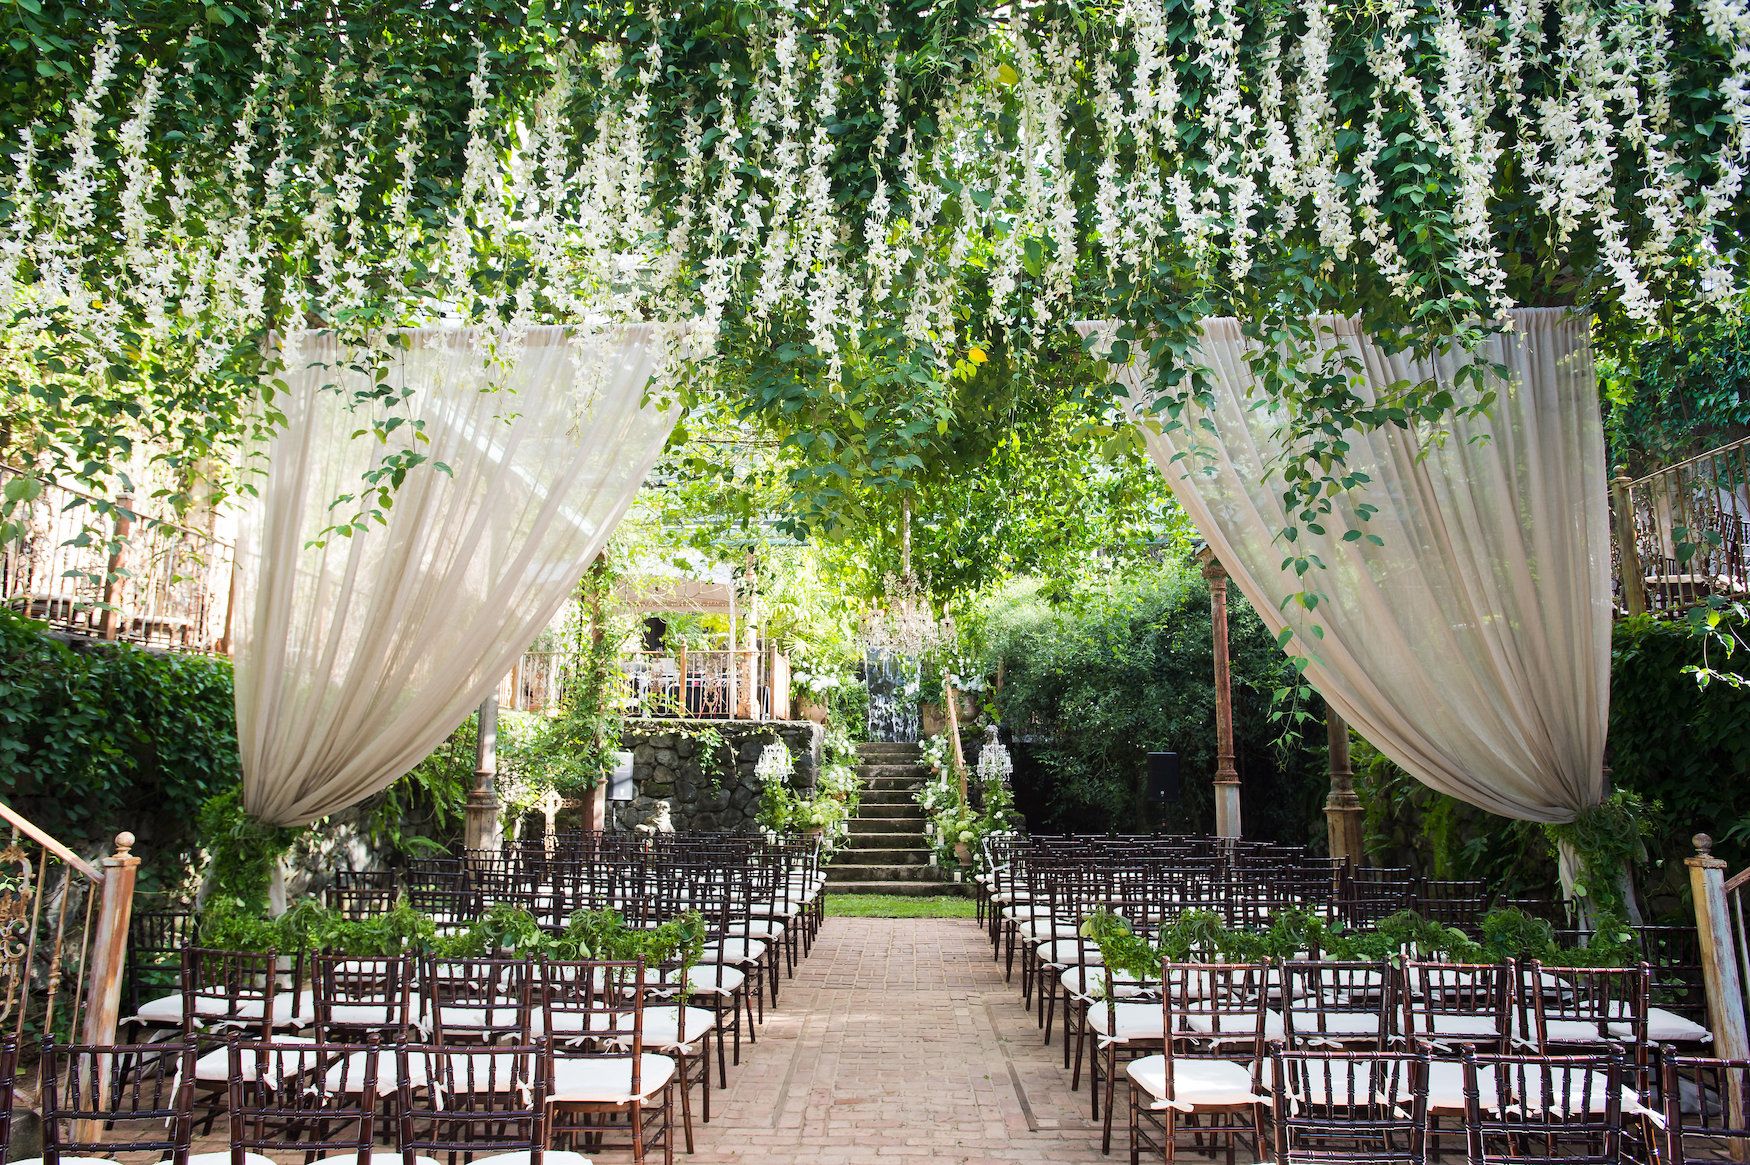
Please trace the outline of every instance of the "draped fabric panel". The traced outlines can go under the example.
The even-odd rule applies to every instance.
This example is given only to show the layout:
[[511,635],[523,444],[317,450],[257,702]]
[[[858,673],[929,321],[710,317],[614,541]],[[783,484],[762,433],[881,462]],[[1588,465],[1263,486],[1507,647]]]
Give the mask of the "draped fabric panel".
[[[371,383],[354,353],[328,333],[300,333],[285,340],[285,388],[272,399],[286,418],[255,463],[265,469],[240,524],[234,628],[237,719],[246,811],[263,822],[297,826],[345,808],[385,788],[435,748],[495,686],[563,603],[621,518],[675,424],[675,413],[646,399],[646,388],[669,339],[660,325],[639,325],[586,334],[541,327],[489,344],[468,328],[413,330],[388,362],[385,399],[360,405],[355,392]],[[403,448],[424,456],[390,497],[383,524],[369,518],[349,537],[329,531],[367,506],[365,474]],[[386,442],[362,434],[375,424],[388,429]]]
[[[1596,383],[1586,321],[1558,309],[1514,311],[1512,330],[1490,341],[1477,358],[1508,370],[1485,417],[1351,434],[1346,466],[1371,478],[1338,505],[1321,536],[1288,518],[1280,477],[1270,472],[1283,446],[1285,414],[1256,388],[1240,326],[1232,319],[1206,320],[1198,361],[1212,373],[1214,408],[1187,411],[1184,427],[1165,434],[1142,406],[1153,380],[1140,359],[1119,371],[1149,452],[1233,579],[1273,632],[1295,628],[1294,651],[1313,660],[1306,676],[1331,707],[1381,751],[1423,783],[1486,810],[1515,819],[1562,823],[1602,799],[1611,619],[1607,483]],[[1358,391],[1371,400],[1391,384],[1437,377],[1462,400],[1475,391],[1455,378],[1462,356],[1387,355],[1352,320],[1325,319],[1329,340],[1359,359]],[[1280,535],[1291,524],[1300,527],[1298,547],[1326,564],[1301,579],[1283,564],[1294,550]],[[1313,612],[1283,601],[1304,589],[1320,596]],[[1354,502],[1379,507],[1369,521],[1356,517]],[[1381,543],[1342,537],[1350,528],[1379,536]],[[1111,327],[1086,323],[1084,336]]]

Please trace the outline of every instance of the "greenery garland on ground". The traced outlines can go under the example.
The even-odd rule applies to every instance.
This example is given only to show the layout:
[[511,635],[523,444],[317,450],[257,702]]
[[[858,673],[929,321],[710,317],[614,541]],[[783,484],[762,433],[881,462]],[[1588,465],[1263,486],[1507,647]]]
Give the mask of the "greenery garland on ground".
[[1296,907],[1275,913],[1269,927],[1261,931],[1228,927],[1215,912],[1189,909],[1158,931],[1153,942],[1137,934],[1128,920],[1110,910],[1100,910],[1085,920],[1080,932],[1098,945],[1105,966],[1140,979],[1157,979],[1163,961],[1183,962],[1216,959],[1243,963],[1291,959],[1313,952],[1335,960],[1376,962],[1400,958],[1409,950],[1421,957],[1444,957],[1457,962],[1478,963],[1536,959],[1555,966],[1624,966],[1638,957],[1631,937],[1600,934],[1584,948],[1559,947],[1550,924],[1513,908],[1490,910],[1479,919],[1480,940],[1407,911],[1394,912],[1367,929],[1349,930]]

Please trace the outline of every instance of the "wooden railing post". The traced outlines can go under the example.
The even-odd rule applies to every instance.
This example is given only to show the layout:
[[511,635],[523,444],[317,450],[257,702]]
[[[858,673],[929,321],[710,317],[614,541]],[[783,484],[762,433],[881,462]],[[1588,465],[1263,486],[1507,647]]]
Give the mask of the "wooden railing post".
[[124,494],[117,500],[112,549],[108,559],[102,593],[104,607],[100,619],[100,635],[104,640],[118,639],[121,592],[121,576],[126,564],[127,539],[131,536],[133,497]]
[[1644,573],[1639,558],[1630,488],[1631,480],[1627,475],[1624,467],[1619,467],[1611,486],[1613,515],[1619,566],[1626,610],[1629,615],[1645,614],[1648,609]]
[[140,859],[131,853],[135,835],[125,831],[116,835],[115,853],[99,862],[102,879],[94,889],[101,896],[87,961],[87,986],[81,1038],[87,1044],[112,1045],[116,1043],[122,984],[127,962],[127,949],[135,885]]
[[1692,840],[1697,854],[1685,860],[1690,875],[1710,1027],[1714,1038],[1710,1054],[1717,1057],[1739,1059],[1750,1055],[1750,1041],[1747,1037],[1739,954],[1736,948],[1737,933],[1732,920],[1725,887],[1725,862],[1711,855],[1711,836],[1697,833]]

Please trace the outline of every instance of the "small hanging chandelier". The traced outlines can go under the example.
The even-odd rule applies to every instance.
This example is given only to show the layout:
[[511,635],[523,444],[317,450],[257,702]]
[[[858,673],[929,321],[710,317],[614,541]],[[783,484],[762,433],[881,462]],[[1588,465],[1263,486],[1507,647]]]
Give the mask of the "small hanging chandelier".
[[884,595],[880,603],[863,621],[862,634],[866,646],[874,650],[916,658],[937,644],[953,638],[953,624],[949,619],[936,620],[927,592],[912,570],[910,539],[911,508],[909,498],[902,498],[901,531],[901,571],[896,575],[889,571],[884,578]]

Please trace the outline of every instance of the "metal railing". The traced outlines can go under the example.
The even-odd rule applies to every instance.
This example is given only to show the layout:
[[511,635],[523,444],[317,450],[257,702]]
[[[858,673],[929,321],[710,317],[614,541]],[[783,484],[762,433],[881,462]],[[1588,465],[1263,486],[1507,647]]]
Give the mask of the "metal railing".
[[1633,480],[1621,475],[1612,483],[1615,535],[1613,540],[1614,578],[1618,608],[1626,612],[1679,615],[1712,597],[1743,597],[1750,594],[1750,438],[1745,438]]
[[[789,671],[785,655],[769,648],[677,648],[672,651],[638,650],[623,655],[618,663],[623,682],[621,708],[637,715],[721,719],[786,719],[790,713]],[[570,679],[568,652],[532,651],[524,653],[500,686],[499,707],[515,711],[542,712],[559,707]]]
[[226,653],[228,646],[235,547],[213,535],[147,512],[131,498],[121,497],[110,506],[91,495],[52,484],[42,485],[19,469],[0,464],[0,484],[31,481],[31,490],[0,508],[0,603],[67,633],[181,651]]
[[114,1044],[119,1018],[122,981],[127,959],[127,936],[139,859],[132,856],[133,834],[118,834],[115,854],[92,863],[81,857],[12,808],[0,802],[0,822],[10,829],[10,841],[0,849],[0,1030],[17,1038],[47,1034],[74,1037],[89,1043]]

